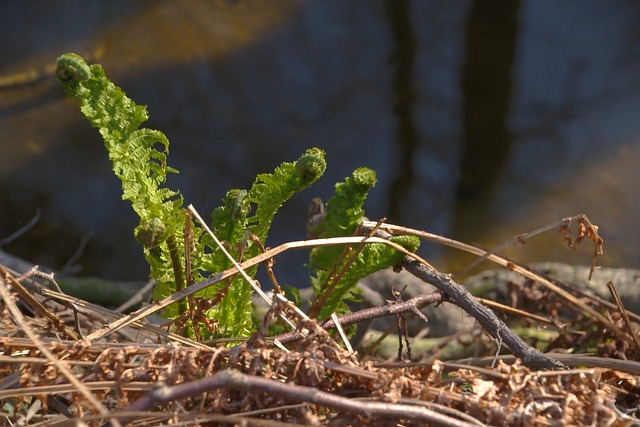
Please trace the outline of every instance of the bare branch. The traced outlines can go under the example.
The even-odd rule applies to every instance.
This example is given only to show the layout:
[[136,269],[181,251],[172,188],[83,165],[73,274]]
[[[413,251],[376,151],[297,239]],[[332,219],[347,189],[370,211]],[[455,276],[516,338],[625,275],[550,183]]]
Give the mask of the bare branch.
[[20,237],[25,234],[34,227],[41,218],[41,212],[39,207],[34,216],[29,222],[16,231],[10,235],[0,240],[0,247],[6,245]]
[[[342,326],[346,326],[368,320],[386,316],[410,312],[426,321],[426,316],[418,310],[430,304],[448,301],[447,297],[442,293],[434,293],[430,294],[420,295],[403,302],[394,303],[378,307],[373,307],[337,317]],[[276,336],[275,338],[283,344],[295,341],[304,338],[297,330]],[[335,322],[330,319],[319,324],[325,329],[330,329],[335,328]]]
[[542,353],[531,347],[512,331],[495,314],[491,309],[483,305],[462,286],[454,281],[450,275],[441,273],[430,267],[413,260],[405,259],[403,266],[406,270],[445,293],[453,302],[475,318],[488,334],[506,346],[518,357],[522,359],[523,364],[533,369],[564,369],[565,367],[562,363]]
[[170,387],[164,387],[158,388],[131,404],[126,411],[140,411],[149,410],[162,404],[195,396],[221,388],[228,388],[249,393],[262,392],[294,401],[303,401],[345,412],[358,414],[369,417],[374,416],[395,419],[401,419],[427,423],[432,426],[453,427],[470,427],[472,424],[444,415],[421,406],[417,406],[383,402],[363,402],[325,392],[312,387],[301,386],[291,383],[286,383],[262,377],[247,375],[233,369],[227,369],[212,376]]

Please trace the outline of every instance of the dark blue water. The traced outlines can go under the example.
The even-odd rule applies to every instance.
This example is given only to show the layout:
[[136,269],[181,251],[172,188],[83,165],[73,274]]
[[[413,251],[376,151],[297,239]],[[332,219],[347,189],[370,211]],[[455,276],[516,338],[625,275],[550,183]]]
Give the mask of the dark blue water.
[[[152,117],[147,126],[164,131],[172,142],[169,163],[182,172],[170,181],[205,217],[218,204],[228,188],[248,187],[257,173],[270,171],[282,161],[293,161],[309,146],[327,150],[328,172],[319,183],[290,201],[276,220],[269,245],[304,238],[307,205],[314,196],[329,197],[334,183],[361,165],[377,170],[379,181],[366,206],[369,218],[389,217],[393,222],[492,247],[518,234],[584,211],[600,227],[605,240],[604,266],[638,267],[640,197],[636,191],[640,156],[640,6],[635,2],[583,1],[579,9],[558,1],[518,1],[493,9],[488,2],[398,1],[200,1],[106,2],[85,0],[60,2],[9,1],[0,3],[0,77],[38,70],[44,73],[40,79],[0,87],[0,237],[11,234],[40,210],[43,218],[31,231],[3,249],[38,263],[62,269],[85,237],[92,236],[77,263],[79,274],[128,279],[145,278],[147,268],[131,230],[138,223],[128,204],[120,200],[120,184],[112,174],[100,139],[46,69],[59,54],[71,51],[95,55],[109,76],[138,103],[147,105]],[[588,247],[573,253],[564,247],[555,231],[507,252],[518,260],[590,263]],[[304,252],[279,257],[275,270],[282,282],[305,285]],[[446,270],[458,268],[469,260],[426,244],[424,255]]]

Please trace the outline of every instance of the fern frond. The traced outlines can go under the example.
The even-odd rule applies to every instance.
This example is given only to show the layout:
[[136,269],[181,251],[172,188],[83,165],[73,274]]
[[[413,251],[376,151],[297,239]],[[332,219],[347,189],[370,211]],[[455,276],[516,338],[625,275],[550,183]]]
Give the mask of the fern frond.
[[[236,336],[248,336],[252,331],[252,321],[251,317],[252,309],[250,298],[252,291],[251,286],[245,282],[243,277],[239,275],[228,281],[216,284],[202,291],[199,296],[219,301],[217,306],[211,309],[207,315],[217,321],[219,325],[219,336],[227,337]],[[246,190],[233,189],[228,191],[222,205],[213,211],[211,227],[213,232],[226,246],[227,250],[236,260],[240,261],[246,244],[245,235],[247,224],[247,218],[250,208]],[[195,282],[203,278],[200,272],[217,272],[225,270],[231,267],[232,263],[207,234],[202,234],[198,239],[200,252],[193,260],[196,273]],[[251,278],[255,273],[255,267],[247,272]]]
[[145,256],[151,268],[150,276],[157,281],[156,296],[165,296],[174,291],[180,284],[176,274],[183,257],[175,251],[182,246],[182,229],[185,214],[179,192],[162,187],[168,174],[178,172],[166,164],[169,142],[164,134],[158,131],[138,128],[148,117],[146,107],[138,105],[126,96],[124,92],[107,78],[100,65],[88,65],[79,55],[67,54],[57,58],[57,75],[69,95],[80,102],[80,110],[94,127],[99,130],[113,165],[113,171],[122,183],[123,199],[130,201],[134,210],[141,219],[134,235],[145,245]]
[[[217,237],[229,238],[228,243],[243,244],[245,258],[257,256],[259,248],[250,241],[243,242],[245,230],[264,242],[266,238],[274,216],[278,210],[291,196],[315,182],[325,171],[324,151],[316,148],[308,149],[295,163],[283,163],[275,169],[273,173],[258,175],[249,191],[233,190],[227,194],[223,207],[217,209],[213,215],[213,226],[218,230]],[[250,297],[252,291],[250,285],[240,277],[236,277],[229,286],[229,291],[218,306],[212,310],[212,315],[219,319],[221,324],[233,325],[220,331],[227,336],[246,336],[252,325],[251,317],[240,313],[251,313]],[[257,269],[253,268],[247,271],[251,278],[255,275]],[[249,217],[251,205],[255,206],[255,213]],[[239,249],[232,247],[232,253],[238,254]],[[223,262],[220,259],[214,262]]]
[[[335,184],[335,193],[325,204],[325,216],[323,221],[317,226],[312,231],[323,238],[349,236],[353,235],[361,219],[364,215],[363,205],[370,189],[374,187],[377,181],[375,172],[367,168],[358,168],[342,182]],[[319,247],[311,251],[309,267],[318,271],[326,271],[331,270],[344,249],[337,247]]]
[[313,148],[308,150],[294,163],[283,163],[270,174],[262,174],[258,175],[249,193],[249,201],[256,205],[255,213],[249,220],[249,230],[263,241],[266,237],[274,216],[283,203],[296,193],[307,187],[321,177],[326,168],[323,149]]
[[[403,254],[385,245],[377,244],[367,244],[354,258],[342,256],[343,248],[329,246],[314,248],[311,252],[309,265],[312,270],[312,284],[316,298],[310,311],[320,319],[325,319],[334,312],[341,313],[348,311],[345,301],[356,298],[358,292],[357,281],[374,272],[395,265],[403,259]],[[359,168],[354,171],[351,177],[347,177],[344,182],[336,184],[335,195],[326,203],[324,221],[312,230],[317,233],[323,238],[353,235],[364,215],[363,204],[369,191],[376,183],[375,172],[367,168]],[[410,251],[418,250],[419,239],[408,236],[399,236],[391,239]]]

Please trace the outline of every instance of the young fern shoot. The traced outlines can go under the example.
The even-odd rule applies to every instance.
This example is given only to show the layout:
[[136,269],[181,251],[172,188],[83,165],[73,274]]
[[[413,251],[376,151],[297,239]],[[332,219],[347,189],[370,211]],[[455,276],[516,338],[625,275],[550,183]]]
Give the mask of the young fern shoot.
[[[362,278],[379,270],[393,266],[402,261],[404,254],[388,246],[380,244],[370,244],[362,247],[352,256],[343,256],[343,249],[339,247],[318,247],[311,251],[309,264],[312,270],[312,284],[316,298],[310,307],[309,316],[325,319],[335,312],[341,314],[348,312],[347,300],[357,298],[357,282]],[[364,216],[363,205],[369,190],[376,184],[375,172],[367,168],[357,168],[350,177],[335,185],[335,194],[326,203],[324,220],[310,231],[324,238],[354,235]],[[418,238],[413,236],[395,236],[391,240],[411,252],[415,252],[421,243]]]
[[80,110],[94,127],[98,129],[103,139],[116,176],[122,181],[123,200],[129,200],[141,221],[135,232],[135,238],[144,245],[145,257],[151,268],[151,276],[157,283],[156,294],[185,287],[182,273],[183,257],[178,248],[183,246],[182,228],[185,214],[182,205],[182,196],[176,191],[163,187],[168,173],[178,173],[166,164],[169,142],[163,132],[139,127],[149,118],[145,107],[137,105],[118,87],[108,79],[100,65],[88,65],[81,56],[70,53],[58,58],[56,73],[67,94],[80,102]]
[[[295,163],[286,162],[277,167],[272,174],[259,174],[250,190],[230,190],[222,207],[216,209],[212,215],[212,230],[218,238],[230,244],[229,251],[237,260],[253,258],[260,253],[260,247],[254,243],[252,239],[246,239],[248,232],[264,243],[274,216],[283,203],[297,192],[303,190],[322,176],[326,168],[323,151],[316,148],[308,149]],[[223,336],[245,336],[251,332],[252,323],[250,318],[251,308],[250,297],[252,289],[241,276],[237,276],[229,283],[207,289],[204,294],[210,297],[217,292],[224,292],[227,286],[230,292],[212,311],[212,315],[220,322]],[[230,260],[220,251],[212,251],[202,257],[202,267],[207,271],[224,271],[232,266]],[[207,248],[216,247],[208,235],[202,235],[202,241]],[[254,277],[257,266],[246,270],[250,277]],[[244,325],[238,332],[238,325]],[[254,214],[250,216],[252,205]]]

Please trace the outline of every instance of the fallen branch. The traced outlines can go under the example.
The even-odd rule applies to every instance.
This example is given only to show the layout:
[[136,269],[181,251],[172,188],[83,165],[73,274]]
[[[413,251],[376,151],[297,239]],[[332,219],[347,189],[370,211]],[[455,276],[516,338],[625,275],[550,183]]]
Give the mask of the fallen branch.
[[[465,287],[455,282],[449,274],[440,273],[431,266],[418,260],[405,257],[402,267],[422,280],[434,286],[447,295],[450,301],[460,307],[476,319],[486,332],[500,344],[506,345],[513,354],[522,359],[524,365],[533,369],[566,369],[565,365],[558,361],[543,354],[530,346],[510,329],[504,322],[499,319],[491,309],[485,306],[469,293]],[[391,236],[387,231],[379,230],[374,234],[383,239]],[[369,224],[365,224],[365,231]],[[488,258],[496,257],[495,254]]]
[[520,358],[525,366],[534,369],[566,369],[565,365],[531,347],[512,331],[508,327],[505,323],[500,320],[491,309],[482,304],[461,285],[455,282],[450,275],[441,273],[432,268],[417,261],[406,258],[402,266],[408,271],[424,281],[434,286],[446,294],[452,302],[460,307],[476,319],[486,332],[495,339],[509,348],[515,356]]
[[[344,412],[353,413],[368,417],[374,416],[395,419],[409,420],[426,423],[432,426],[453,427],[471,427],[472,424],[438,413],[424,407],[384,402],[365,402],[339,396],[313,388],[244,374],[234,369],[227,369],[212,376],[170,387],[157,388],[134,402],[125,411],[145,411],[166,403],[191,397],[222,388],[232,389],[249,393],[262,392],[294,401],[302,401]],[[120,419],[127,418],[126,414],[122,414]]]
[[[381,230],[377,232],[375,236],[404,235],[412,235],[430,241],[474,254],[500,265],[538,283],[568,301],[567,302],[588,313],[619,336],[623,340],[627,338],[625,333],[614,323],[580,299],[575,297],[569,292],[549,280],[519,264],[485,250],[441,236],[414,229],[385,223]],[[581,232],[580,235],[588,236],[594,243],[594,257],[602,251],[602,240],[596,233],[596,227],[588,222],[591,233]],[[378,223],[363,220],[362,229],[364,234]],[[568,224],[571,220],[583,218],[587,221],[585,215],[579,215],[562,221],[559,225]],[[568,231],[564,230],[563,240],[569,240],[570,245],[575,245],[580,238],[572,240],[565,235]],[[595,265],[595,258],[593,258],[591,274]]]
[[[445,294],[436,292],[431,294],[420,295],[403,302],[393,303],[382,306],[365,309],[337,317],[342,327],[372,319],[380,318],[386,316],[404,313],[412,313],[419,317],[424,316],[419,310],[430,304],[444,302],[448,300]],[[284,344],[292,342],[303,338],[303,335],[298,331],[293,331],[273,337]],[[335,327],[335,322],[329,319],[319,324],[323,329],[331,329]]]

